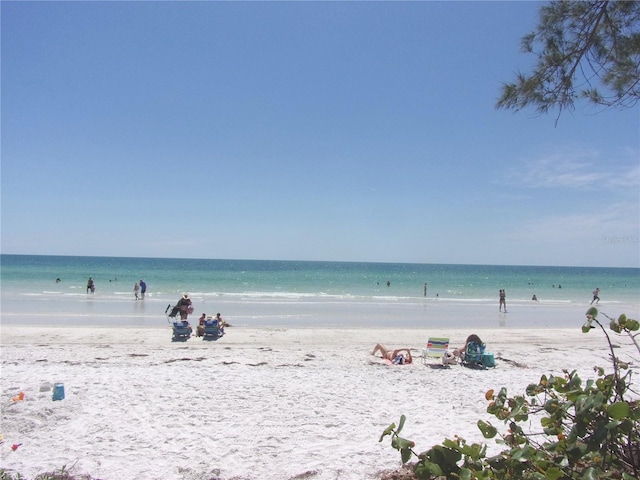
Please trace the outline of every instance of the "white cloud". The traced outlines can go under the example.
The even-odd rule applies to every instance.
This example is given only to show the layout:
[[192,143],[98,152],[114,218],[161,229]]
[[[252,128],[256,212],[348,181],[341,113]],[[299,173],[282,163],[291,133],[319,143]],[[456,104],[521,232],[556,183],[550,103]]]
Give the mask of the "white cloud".
[[508,172],[509,182],[516,182],[522,186],[535,189],[540,188],[589,189],[589,188],[610,189],[625,187],[640,187],[640,167],[637,156],[638,152],[625,152],[615,156],[605,155],[595,150],[577,149],[566,149],[524,161]]
[[640,233],[638,223],[638,205],[626,203],[619,203],[603,207],[599,210],[585,214],[560,214],[545,216],[514,226],[511,231],[504,236],[517,245],[531,243],[539,250],[558,257],[555,261],[563,264],[561,259],[565,258],[571,264],[588,264],[589,260],[597,262],[599,254],[605,254],[606,264],[610,266],[638,266],[639,256]]

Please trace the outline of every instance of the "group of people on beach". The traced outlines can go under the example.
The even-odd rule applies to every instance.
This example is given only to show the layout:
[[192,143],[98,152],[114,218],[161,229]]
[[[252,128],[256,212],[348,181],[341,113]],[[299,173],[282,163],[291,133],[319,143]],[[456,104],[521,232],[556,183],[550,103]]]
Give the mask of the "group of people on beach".
[[[169,316],[174,317],[179,314],[183,325],[187,327],[190,332],[193,330],[188,320],[188,316],[193,313],[194,309],[192,301],[187,293],[184,293],[173,308]],[[217,313],[215,317],[202,312],[196,330],[196,337],[204,336],[205,332],[205,322],[216,324],[220,332],[220,335],[224,335],[224,327],[228,325],[225,320],[221,317],[221,313]]]
[[208,316],[203,312],[199,319],[199,323],[196,329],[196,337],[200,337],[204,336],[205,332],[205,322],[213,322],[218,328],[220,332],[220,335],[224,335],[224,328],[227,324],[222,318],[220,313],[216,314],[215,318],[210,315]]
[[[499,289],[499,311],[501,311],[504,306],[504,313],[507,313],[506,306],[506,293],[504,289]],[[598,304],[600,299],[599,297],[600,289],[596,288],[593,292],[593,298],[590,304],[591,306],[594,302]],[[537,295],[534,294],[532,297],[532,301],[538,301]],[[560,284],[557,288],[562,288]]]
[[[140,281],[135,283],[134,288],[134,295],[136,300],[143,299],[145,298],[147,287],[146,283],[141,279]],[[95,283],[92,277],[89,277],[87,284],[87,293],[95,294]],[[55,283],[60,283],[62,279],[57,278]]]
[[[379,351],[382,359],[390,361],[393,365],[402,365],[411,364],[413,361],[410,348],[400,348],[391,350],[380,344],[376,344],[371,354],[374,355]],[[483,342],[477,334],[470,334],[467,338],[463,347],[454,349],[452,351],[448,351],[445,355],[452,359],[454,364],[463,360],[467,348],[470,343],[475,343],[479,345],[483,345]]]
[[140,300],[139,299],[143,300],[145,297],[147,287],[145,282],[141,279],[140,281],[135,283],[134,288],[134,295],[136,300]]

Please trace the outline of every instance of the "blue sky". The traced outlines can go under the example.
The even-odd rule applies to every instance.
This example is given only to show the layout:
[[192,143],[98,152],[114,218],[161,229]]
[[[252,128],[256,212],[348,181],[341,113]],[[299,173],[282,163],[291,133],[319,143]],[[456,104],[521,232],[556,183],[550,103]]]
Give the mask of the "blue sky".
[[640,266],[640,109],[604,110],[584,105],[562,115],[537,116],[533,111],[514,113],[494,109],[502,83],[513,79],[517,70],[529,71],[533,58],[520,52],[520,38],[536,27],[539,2],[205,2],[1,2],[2,253],[35,254],[541,265]]

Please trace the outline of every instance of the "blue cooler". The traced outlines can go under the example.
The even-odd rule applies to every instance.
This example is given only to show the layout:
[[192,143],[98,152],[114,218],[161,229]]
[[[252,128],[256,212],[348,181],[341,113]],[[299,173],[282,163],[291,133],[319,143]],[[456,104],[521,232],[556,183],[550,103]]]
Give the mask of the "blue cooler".
[[492,353],[484,353],[482,356],[482,365],[486,367],[495,367],[495,363],[494,354]]
[[64,385],[61,383],[56,383],[54,386],[52,399],[53,401],[62,400],[65,398]]

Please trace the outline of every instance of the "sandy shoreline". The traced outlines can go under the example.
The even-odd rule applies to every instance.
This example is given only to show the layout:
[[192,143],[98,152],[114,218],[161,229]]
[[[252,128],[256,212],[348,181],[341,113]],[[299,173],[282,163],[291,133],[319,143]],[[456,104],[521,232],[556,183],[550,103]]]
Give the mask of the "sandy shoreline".
[[[388,367],[370,353],[378,341],[390,347],[412,347],[416,356],[430,336],[448,336],[453,346],[462,345],[470,329],[314,328],[229,328],[227,335],[215,343],[193,338],[185,343],[171,343],[169,328],[71,328],[1,325],[2,458],[0,467],[20,472],[28,477],[65,466],[101,479],[284,479],[297,478],[362,480],[378,478],[379,472],[399,465],[399,454],[378,439],[383,429],[404,414],[408,417],[404,435],[416,441],[418,452],[457,434],[471,441],[483,441],[475,421],[487,418],[484,392],[506,386],[511,394],[524,393],[524,388],[544,374],[562,374],[562,369],[578,370],[584,379],[594,377],[592,366],[610,368],[606,338],[596,330],[583,335],[578,327],[571,329],[481,329],[477,331],[497,358],[495,369],[480,371],[457,366],[447,369],[429,368],[418,360],[410,366]],[[52,402],[51,392],[39,392],[44,382],[65,384],[66,399]],[[618,356],[628,360],[635,350],[624,337],[614,337]],[[21,390],[25,395],[24,401],[11,401]],[[12,444],[23,444],[13,452]]]

